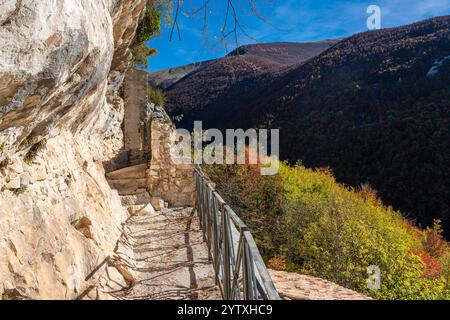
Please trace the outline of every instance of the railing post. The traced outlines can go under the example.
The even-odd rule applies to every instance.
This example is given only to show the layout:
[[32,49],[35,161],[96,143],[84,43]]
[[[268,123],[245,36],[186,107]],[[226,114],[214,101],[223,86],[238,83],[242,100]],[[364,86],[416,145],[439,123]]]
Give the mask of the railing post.
[[[212,254],[213,258],[213,264],[216,275],[218,275],[219,271],[219,240],[218,219],[220,215],[219,208],[219,203],[215,202],[213,218],[212,217],[213,229],[212,228],[213,236],[213,244],[212,242],[213,250]],[[219,278],[218,280],[218,276],[216,276],[216,284],[218,284]]]
[[243,230],[241,230],[239,239],[237,252],[236,257],[235,270],[234,270],[232,282],[231,287],[233,298],[236,297],[240,300],[240,289],[239,285],[240,267],[242,263],[243,259],[243,247],[244,241]]
[[249,248],[248,244],[246,240],[244,240],[243,260],[243,276],[244,298],[246,300],[254,300],[254,287],[255,283],[254,279],[254,275],[253,260]]
[[228,224],[229,220],[228,216],[228,212],[225,210],[222,214],[222,225],[223,243],[222,241],[223,247],[223,257],[224,255],[223,264],[223,272],[224,270],[223,279],[223,291],[224,289],[225,301],[230,299],[231,283],[230,256],[230,246],[228,228]]

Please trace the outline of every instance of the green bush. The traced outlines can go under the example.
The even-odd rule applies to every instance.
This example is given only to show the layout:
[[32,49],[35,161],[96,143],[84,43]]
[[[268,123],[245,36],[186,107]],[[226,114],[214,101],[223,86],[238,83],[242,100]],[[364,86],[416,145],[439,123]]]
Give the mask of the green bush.
[[231,206],[236,212],[246,223],[252,231],[260,251],[264,258],[267,260],[276,255],[279,244],[282,243],[280,226],[281,210],[281,204],[283,198],[281,181],[278,176],[261,176],[257,170],[250,166],[232,165],[209,165],[202,168],[216,184],[217,188]]
[[135,43],[137,45],[143,44],[149,40],[155,35],[159,34],[161,27],[161,14],[156,6],[154,1],[150,1],[146,6],[145,14],[143,18],[140,22],[136,30]]
[[148,87],[147,91],[148,99],[149,102],[153,103],[158,106],[163,107],[164,107],[165,101],[165,97],[163,91],[160,90],[152,87]]
[[151,56],[155,55],[157,52],[157,50],[149,47],[142,43],[143,44],[136,45],[132,48],[132,52],[135,66],[146,69],[148,66],[148,58]]

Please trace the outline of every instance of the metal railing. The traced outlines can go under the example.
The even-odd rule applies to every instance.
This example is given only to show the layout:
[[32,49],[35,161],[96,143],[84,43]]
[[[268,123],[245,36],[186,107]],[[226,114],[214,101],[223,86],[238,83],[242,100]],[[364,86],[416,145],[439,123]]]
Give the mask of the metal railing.
[[207,181],[200,168],[196,168],[195,174],[197,199],[197,211],[199,215],[204,240],[207,244],[209,251],[209,257],[214,267],[216,282],[225,300],[276,300],[280,299],[270,276],[249,229],[230,207],[226,203],[218,193],[211,182]]

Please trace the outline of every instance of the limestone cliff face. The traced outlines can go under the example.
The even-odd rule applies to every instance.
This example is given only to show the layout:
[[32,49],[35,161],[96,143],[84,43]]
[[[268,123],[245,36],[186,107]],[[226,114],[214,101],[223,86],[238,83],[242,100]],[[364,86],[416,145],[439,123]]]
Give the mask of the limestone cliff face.
[[115,93],[131,60],[130,47],[138,22],[143,13],[146,0],[44,0],[0,0],[0,123],[0,298],[76,298],[95,277],[91,274],[106,257],[112,255],[121,232],[121,224],[127,217],[116,191],[112,191],[106,181],[102,163],[113,157],[122,146],[122,133],[120,127],[123,115],[123,102]]

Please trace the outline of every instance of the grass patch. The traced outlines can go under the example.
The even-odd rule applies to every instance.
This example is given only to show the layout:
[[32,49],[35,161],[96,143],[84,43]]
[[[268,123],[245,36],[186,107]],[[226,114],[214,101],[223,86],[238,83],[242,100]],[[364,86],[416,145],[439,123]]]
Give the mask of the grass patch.
[[165,101],[165,96],[162,90],[157,89],[152,87],[148,87],[147,91],[148,101],[155,104],[156,105],[162,107],[164,107]]
[[123,82],[118,89],[117,94],[120,98],[125,99],[125,88]]

